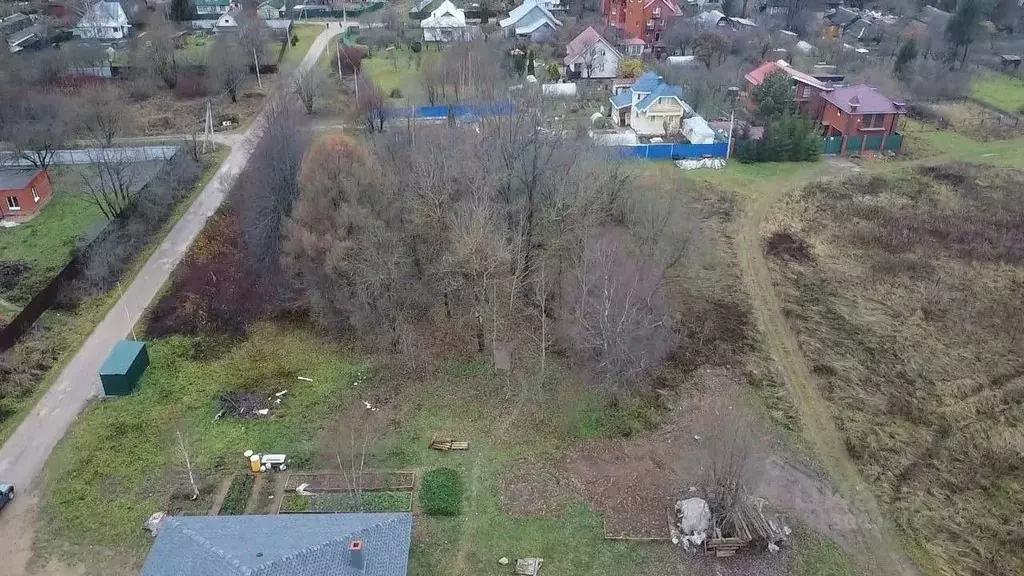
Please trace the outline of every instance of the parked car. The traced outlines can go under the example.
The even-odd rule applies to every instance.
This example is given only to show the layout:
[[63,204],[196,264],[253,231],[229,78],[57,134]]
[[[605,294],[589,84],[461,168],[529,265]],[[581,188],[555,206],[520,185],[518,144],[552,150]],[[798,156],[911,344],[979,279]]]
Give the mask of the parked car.
[[14,498],[15,493],[15,489],[13,485],[5,484],[0,484],[0,508],[2,508]]

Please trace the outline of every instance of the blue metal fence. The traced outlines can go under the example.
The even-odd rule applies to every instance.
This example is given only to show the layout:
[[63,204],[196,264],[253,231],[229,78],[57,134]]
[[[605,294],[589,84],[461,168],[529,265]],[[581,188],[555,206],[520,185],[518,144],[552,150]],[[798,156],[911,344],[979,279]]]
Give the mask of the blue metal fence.
[[710,144],[655,144],[628,146],[617,146],[621,157],[654,160],[670,160],[692,158],[726,158],[728,151],[728,142]]
[[386,119],[404,119],[408,118],[427,119],[442,119],[449,118],[449,111],[459,120],[497,116],[510,116],[514,114],[516,109],[514,104],[510,100],[491,103],[480,104],[442,105],[430,106],[426,105],[406,108],[388,108],[386,112]]

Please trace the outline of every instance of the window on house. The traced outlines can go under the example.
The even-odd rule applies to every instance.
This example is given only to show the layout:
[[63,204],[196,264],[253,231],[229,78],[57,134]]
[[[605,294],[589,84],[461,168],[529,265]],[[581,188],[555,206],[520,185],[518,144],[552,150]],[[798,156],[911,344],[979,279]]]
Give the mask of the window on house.
[[656,18],[660,18],[661,16],[661,7],[656,7],[653,12],[654,17]]
[[648,29],[649,28],[653,28],[654,26],[654,21],[655,20],[651,19],[649,20],[648,20],[646,25]]
[[16,196],[8,196],[6,199],[8,208],[15,211],[21,209],[20,204]]
[[31,190],[32,194],[32,199],[33,197],[34,202],[38,203],[40,199],[40,198],[35,187],[34,186]]
[[660,36],[661,36],[660,32],[656,33],[654,38],[655,42],[660,41]]

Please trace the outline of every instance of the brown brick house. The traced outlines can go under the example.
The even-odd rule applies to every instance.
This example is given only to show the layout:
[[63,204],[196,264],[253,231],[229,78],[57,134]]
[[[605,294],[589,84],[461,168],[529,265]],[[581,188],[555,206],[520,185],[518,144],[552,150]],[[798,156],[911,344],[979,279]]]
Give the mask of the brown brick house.
[[4,220],[25,221],[31,218],[48,202],[51,192],[51,181],[48,173],[45,169],[5,168],[0,170],[0,219]]
[[824,101],[821,119],[825,137],[873,137],[882,136],[883,140],[889,135],[896,133],[899,116],[905,113],[904,104],[891,99],[872,87],[862,84],[836,89],[821,96]]

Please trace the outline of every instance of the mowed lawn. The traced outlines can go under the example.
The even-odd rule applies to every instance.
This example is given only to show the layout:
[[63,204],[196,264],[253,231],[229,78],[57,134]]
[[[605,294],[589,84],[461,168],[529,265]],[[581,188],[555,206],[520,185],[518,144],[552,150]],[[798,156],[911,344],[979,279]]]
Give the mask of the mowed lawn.
[[993,72],[986,72],[979,75],[973,80],[971,88],[971,95],[980,100],[1007,113],[1018,114],[1024,107],[1024,80]]
[[422,82],[422,67],[424,63],[441,58],[441,52],[434,50],[427,50],[417,53],[405,48],[397,48],[389,51],[381,50],[374,51],[372,57],[363,60],[362,69],[372,80],[385,96],[390,97],[396,89],[400,91],[401,97],[395,100],[395,104],[421,105],[428,104],[427,98]]
[[[294,24],[292,34],[298,37],[298,42],[295,46],[291,46],[289,38],[289,45],[279,63],[281,66],[298,64],[308,51],[316,37],[323,31],[324,27],[322,24],[308,23],[303,24]],[[278,50],[278,45],[275,44],[274,49]]]
[[70,261],[71,252],[81,240],[101,230],[107,221],[97,206],[81,193],[83,186],[81,168],[57,167],[51,170],[52,192],[50,200],[32,220],[11,228],[0,228],[0,261],[24,260],[32,267],[14,289],[7,293],[0,293],[0,297],[22,306],[61,269]]

